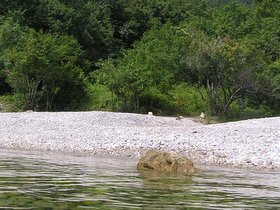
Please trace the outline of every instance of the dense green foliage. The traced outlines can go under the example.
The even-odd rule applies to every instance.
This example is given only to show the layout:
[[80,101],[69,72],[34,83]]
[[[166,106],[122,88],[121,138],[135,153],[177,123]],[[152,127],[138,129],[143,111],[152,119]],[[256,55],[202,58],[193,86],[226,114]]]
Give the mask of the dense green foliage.
[[142,112],[152,111],[159,114],[177,114],[194,115],[202,111],[214,115],[237,117],[273,115],[279,113],[280,101],[280,22],[280,5],[279,1],[247,0],[238,1],[204,0],[101,0],[1,0],[0,5],[0,73],[0,100],[11,105],[16,110],[34,109],[39,110],[104,110]]

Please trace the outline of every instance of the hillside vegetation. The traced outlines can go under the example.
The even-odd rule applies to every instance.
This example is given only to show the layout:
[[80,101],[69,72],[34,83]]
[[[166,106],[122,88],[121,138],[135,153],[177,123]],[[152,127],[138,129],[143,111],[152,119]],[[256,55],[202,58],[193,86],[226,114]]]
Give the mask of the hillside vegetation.
[[0,102],[4,111],[36,110],[41,111],[86,110],[102,110],[146,113],[148,111],[164,115],[194,115],[205,111],[208,115],[232,118],[245,118],[278,115],[280,106],[280,2],[271,0],[239,1],[171,0],[2,0],[0,6]]

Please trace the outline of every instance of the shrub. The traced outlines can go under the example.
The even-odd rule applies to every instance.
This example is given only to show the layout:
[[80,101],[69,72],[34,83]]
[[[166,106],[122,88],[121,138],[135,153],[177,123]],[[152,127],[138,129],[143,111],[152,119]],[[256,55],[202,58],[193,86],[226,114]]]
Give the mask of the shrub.
[[93,84],[95,85],[90,85],[89,89],[88,87],[89,97],[90,99],[88,104],[86,108],[89,110],[100,110],[113,111],[118,110],[120,105],[118,97],[114,94],[104,85],[98,84]]
[[273,115],[277,115],[277,113],[273,113],[269,108],[263,105],[255,106],[248,104],[248,100],[244,103],[246,104],[244,108],[241,108],[239,104],[236,102],[232,103],[232,105],[231,105],[228,113],[224,116],[219,116],[220,120],[223,121],[242,120],[256,118],[268,117],[272,117]]
[[23,95],[17,93],[13,95],[9,94],[10,95],[4,95],[0,96],[0,102],[1,106],[0,108],[0,112],[16,112],[23,111],[22,107],[23,107],[24,102],[23,97]]
[[166,114],[168,115],[175,114],[175,104],[172,99],[169,95],[164,94],[160,91],[154,87],[150,87],[152,88],[149,88],[142,93],[140,97],[140,105],[141,111],[146,113],[149,111],[151,111],[157,114],[162,115]]
[[206,95],[205,90],[204,92],[202,88],[199,93],[199,91],[195,88],[187,85],[188,84],[179,84],[181,85],[176,85],[170,92],[170,94],[175,105],[177,114],[188,115],[195,115],[206,111],[206,103],[202,98],[201,94]]

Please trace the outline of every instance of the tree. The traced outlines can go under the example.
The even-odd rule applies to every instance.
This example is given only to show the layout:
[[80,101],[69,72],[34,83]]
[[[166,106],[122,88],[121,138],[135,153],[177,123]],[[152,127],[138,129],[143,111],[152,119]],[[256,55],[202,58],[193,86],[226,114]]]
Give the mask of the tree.
[[212,16],[213,16],[213,27],[216,35],[222,37],[238,38],[242,38],[251,33],[252,33],[255,27],[255,23],[253,20],[253,13],[251,7],[233,1],[221,7],[216,8],[214,11],[215,11]]
[[[6,49],[11,46],[14,46],[19,42],[20,38],[24,32],[23,31],[19,24],[15,23],[12,18],[4,19],[6,18],[0,18],[0,53],[3,54]],[[0,94],[4,94],[11,91],[11,87],[9,85],[6,80],[6,76],[3,61],[0,55]]]
[[169,23],[162,25],[157,21],[156,21],[151,31],[147,32],[139,43],[135,44],[134,48],[125,53],[122,59],[118,60],[118,62],[104,62],[101,68],[98,72],[99,81],[106,85],[117,95],[123,99],[124,103],[124,109],[130,111],[136,111],[140,109],[141,97],[145,90],[154,87],[163,93],[167,93],[174,83],[175,77],[175,73],[179,67],[180,56],[182,43],[182,39],[177,32],[177,27],[171,26],[173,25]]
[[191,81],[194,85],[198,85],[198,87],[204,87],[207,93],[209,108],[210,113],[215,115],[220,114],[226,114],[233,102],[239,99],[244,99],[245,95],[249,93],[256,93],[256,80],[257,82],[256,74],[261,67],[260,63],[256,55],[257,52],[251,44],[245,41],[241,42],[225,39],[216,39],[210,38],[199,32],[191,32],[188,36],[191,36],[189,49],[183,62],[186,66],[183,73],[187,81]]
[[80,93],[81,95],[75,97],[80,97],[85,94],[83,88],[86,85],[82,70],[77,64],[83,52],[82,51],[78,43],[72,38],[65,36],[60,36],[45,34],[41,32],[37,32],[31,29],[26,29],[21,35],[17,44],[15,45],[8,45],[4,51],[2,58],[3,59],[8,83],[15,91],[22,94],[24,98],[25,109],[29,109],[33,110],[38,107],[39,104],[44,104],[44,109],[50,110],[53,104],[54,98],[66,85],[74,85],[68,91],[65,99],[69,98],[63,102],[65,106],[69,103],[72,93],[75,88],[81,88]]
[[[21,24],[34,29],[37,31],[42,31],[45,33],[54,33],[56,34],[73,36],[77,39],[85,51],[85,55],[89,60],[94,62],[101,58],[105,58],[115,50],[115,43],[113,35],[114,31],[110,21],[110,9],[106,3],[99,1],[91,0],[87,1],[81,0],[74,1],[52,0],[25,0],[21,1],[17,0],[13,1],[8,1],[4,0],[4,2],[1,1],[0,8],[2,3],[3,10],[8,12],[3,13],[3,15],[8,16],[12,16],[17,20],[21,22]],[[89,69],[85,69],[86,73],[88,73]]]

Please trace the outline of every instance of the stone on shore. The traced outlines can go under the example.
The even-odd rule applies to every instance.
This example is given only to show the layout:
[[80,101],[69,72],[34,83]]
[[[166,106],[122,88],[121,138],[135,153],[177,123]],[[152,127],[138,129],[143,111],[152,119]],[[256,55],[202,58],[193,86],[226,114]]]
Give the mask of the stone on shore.
[[177,173],[186,175],[190,175],[196,173],[194,172],[198,172],[198,169],[194,167],[192,161],[185,157],[169,154],[171,153],[162,152],[155,150],[149,150],[139,161],[137,165],[137,169],[140,171],[153,171],[165,173]]

